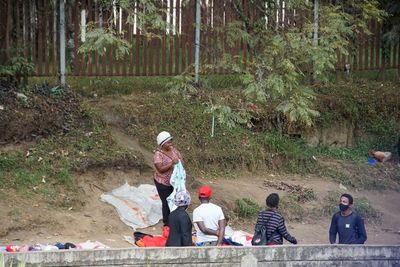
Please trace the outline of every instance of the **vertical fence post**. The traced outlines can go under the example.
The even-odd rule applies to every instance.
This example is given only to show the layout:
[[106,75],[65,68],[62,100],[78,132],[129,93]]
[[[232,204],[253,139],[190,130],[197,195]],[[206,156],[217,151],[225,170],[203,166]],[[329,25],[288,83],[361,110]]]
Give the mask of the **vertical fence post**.
[[[314,21],[313,40],[313,46],[316,47],[318,46],[318,40],[319,22],[319,0],[314,0]],[[312,80],[314,81],[316,80],[315,63],[314,61],[313,63],[313,68],[312,72],[313,72],[312,76]]]
[[201,9],[201,0],[196,0],[196,17],[195,22],[196,20],[195,27],[195,60],[194,64],[195,70],[195,83],[198,84],[199,80],[199,70],[200,50],[200,29]]
[[65,85],[65,35],[65,0],[60,0],[59,4],[60,12],[59,28],[60,30],[60,59],[59,61],[60,65],[59,64],[60,74],[59,78],[60,80],[60,84],[63,88]]
[[10,36],[12,28],[12,5],[11,0],[7,0],[7,11],[6,26],[5,47],[6,59],[8,60],[10,57],[11,38]]

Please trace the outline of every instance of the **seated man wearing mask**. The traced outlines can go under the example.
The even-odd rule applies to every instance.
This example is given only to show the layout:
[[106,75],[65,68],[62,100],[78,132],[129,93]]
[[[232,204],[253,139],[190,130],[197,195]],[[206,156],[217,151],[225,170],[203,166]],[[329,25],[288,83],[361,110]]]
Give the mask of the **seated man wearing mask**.
[[337,233],[339,237],[339,244],[363,244],[367,240],[367,236],[365,228],[363,219],[356,212],[352,211],[353,201],[353,197],[349,194],[341,194],[339,208],[341,210],[333,215],[330,227],[329,234],[329,239],[331,244],[335,244],[336,240]]

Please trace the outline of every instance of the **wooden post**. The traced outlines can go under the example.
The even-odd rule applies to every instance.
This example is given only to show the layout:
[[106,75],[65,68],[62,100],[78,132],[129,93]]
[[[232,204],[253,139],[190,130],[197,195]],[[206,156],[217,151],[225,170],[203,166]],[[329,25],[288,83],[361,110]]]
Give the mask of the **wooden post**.
[[180,34],[179,30],[180,20],[180,1],[178,0],[176,2],[175,10],[176,9],[175,15],[176,17],[175,22],[176,20],[175,31],[175,40],[174,44],[175,48],[175,72],[174,70],[175,75],[179,74],[180,72],[180,48]]
[[79,31],[79,11],[78,7],[79,3],[77,1],[74,3],[73,12],[73,18],[74,32],[73,36],[74,40],[74,46],[73,50],[74,60],[73,58],[74,66],[74,75],[78,76],[80,71],[80,65],[77,51],[78,49],[79,43],[78,39]]
[[196,9],[195,28],[195,45],[194,43],[195,49],[195,83],[198,84],[199,80],[199,75],[200,55],[200,29],[201,15],[201,11],[200,0],[196,0]]
[[397,62],[397,68],[398,72],[397,74],[399,81],[400,79],[400,44],[397,44],[397,55],[398,53]]
[[6,24],[5,41],[5,45],[6,59],[8,60],[10,57],[10,47],[11,42],[10,35],[11,31],[12,15],[12,5],[11,0],[7,0],[7,13]]

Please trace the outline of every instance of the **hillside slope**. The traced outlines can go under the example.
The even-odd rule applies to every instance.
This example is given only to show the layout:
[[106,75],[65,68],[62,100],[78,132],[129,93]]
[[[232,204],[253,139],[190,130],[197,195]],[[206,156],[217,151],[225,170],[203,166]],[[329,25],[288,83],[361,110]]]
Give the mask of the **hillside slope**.
[[[189,209],[190,213],[199,203],[196,197],[196,190],[200,184],[209,184],[215,189],[214,202],[221,205],[229,219],[229,223],[233,228],[253,232],[256,217],[242,218],[235,213],[237,199],[252,198],[263,208],[267,193],[278,192],[282,197],[281,210],[285,215],[289,232],[296,236],[300,244],[328,243],[327,233],[332,210],[336,208],[337,194],[344,191],[352,193],[362,202],[365,214],[369,216],[367,222],[368,244],[400,244],[400,201],[399,186],[400,168],[393,162],[376,165],[320,157],[316,157],[316,161],[337,171],[324,174],[288,174],[277,168],[257,170],[251,170],[247,168],[231,170],[227,167],[226,172],[205,168],[201,171],[201,167],[206,165],[194,164],[188,159],[189,164],[197,165],[198,169],[188,170],[188,187],[192,195],[193,202]],[[66,242],[78,243],[88,240],[96,240],[113,247],[126,247],[131,245],[123,240],[123,235],[132,236],[132,230],[121,222],[115,209],[99,200],[101,195],[127,182],[132,185],[152,182],[152,152],[146,142],[142,144],[139,136],[135,136],[131,128],[133,123],[140,127],[139,123],[133,119],[127,120],[126,108],[137,107],[136,112],[140,112],[141,99],[136,96],[121,96],[86,101],[85,106],[97,111],[109,132],[110,143],[117,149],[140,155],[143,160],[143,165],[128,164],[124,161],[104,161],[99,165],[71,171],[71,175],[80,196],[78,202],[64,202],[60,200],[68,199],[70,193],[68,189],[58,191],[53,202],[36,192],[42,183],[31,186],[22,191],[11,187],[3,186],[0,190],[0,246],[8,244],[22,244]],[[40,145],[42,141],[20,142],[16,144],[0,145],[1,157],[11,152],[16,151],[25,155]],[[185,137],[179,135],[175,144],[185,157],[191,154],[180,141]],[[153,234],[161,234],[161,223],[140,231]],[[149,139],[154,139],[152,134]]]

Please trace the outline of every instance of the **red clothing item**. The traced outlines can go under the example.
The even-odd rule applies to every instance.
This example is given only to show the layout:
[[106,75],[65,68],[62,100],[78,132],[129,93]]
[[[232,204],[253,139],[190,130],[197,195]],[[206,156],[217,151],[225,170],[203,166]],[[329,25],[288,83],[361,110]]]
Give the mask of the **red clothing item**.
[[[181,156],[180,152],[173,147],[172,150],[172,158],[158,150],[155,153],[153,158],[154,164],[160,163],[163,166],[170,164],[174,159],[178,160],[182,160],[182,156]],[[168,186],[170,186],[170,181],[173,170],[173,168],[172,168],[167,171],[163,173],[160,173],[156,168],[154,175],[154,179],[159,183]]]

